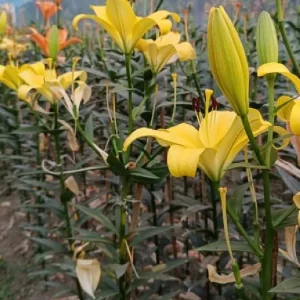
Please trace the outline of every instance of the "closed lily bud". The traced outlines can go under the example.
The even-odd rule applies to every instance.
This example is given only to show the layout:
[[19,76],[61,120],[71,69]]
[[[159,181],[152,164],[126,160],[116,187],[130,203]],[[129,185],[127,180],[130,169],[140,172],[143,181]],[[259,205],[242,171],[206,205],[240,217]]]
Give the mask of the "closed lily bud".
[[248,114],[249,106],[249,70],[246,55],[242,43],[232,22],[221,5],[219,8],[212,7],[209,14],[208,33],[208,53],[210,66],[213,76],[219,87],[237,115],[244,116]]
[[268,12],[264,11],[259,15],[256,33],[256,47],[258,56],[259,64],[262,65],[266,63],[274,62],[278,62],[278,41],[275,27],[272,19]]
[[50,30],[49,39],[48,44],[49,42],[49,53],[50,57],[54,62],[56,61],[59,50],[59,31],[56,25],[52,25]]
[[3,10],[0,14],[0,34],[4,34],[6,33],[7,23],[7,13],[4,11]]
[[94,293],[99,283],[101,275],[101,270],[100,265],[97,259],[77,259],[76,268],[76,274],[82,288],[86,293],[94,299],[95,299],[95,297]]

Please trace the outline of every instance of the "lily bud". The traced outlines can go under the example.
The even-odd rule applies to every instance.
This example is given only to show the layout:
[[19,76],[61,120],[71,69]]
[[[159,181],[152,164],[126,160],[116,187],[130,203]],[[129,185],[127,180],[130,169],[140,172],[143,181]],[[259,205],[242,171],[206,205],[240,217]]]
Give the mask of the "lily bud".
[[49,41],[48,40],[49,46],[49,51],[50,57],[54,62],[56,61],[59,50],[59,31],[56,25],[52,25],[50,30]]
[[221,5],[219,8],[212,7],[209,14],[208,33],[208,51],[209,61],[213,76],[219,87],[229,102],[236,114],[240,116],[244,116],[248,114],[249,106],[249,100],[248,96],[249,92],[249,70],[246,55],[242,43],[232,22]]
[[264,11],[259,15],[256,33],[256,47],[260,66],[266,63],[274,62],[278,63],[278,41],[275,27],[272,19],[268,12]]
[[0,15],[0,33],[1,35],[6,33],[7,25],[7,13],[4,11],[2,11]]

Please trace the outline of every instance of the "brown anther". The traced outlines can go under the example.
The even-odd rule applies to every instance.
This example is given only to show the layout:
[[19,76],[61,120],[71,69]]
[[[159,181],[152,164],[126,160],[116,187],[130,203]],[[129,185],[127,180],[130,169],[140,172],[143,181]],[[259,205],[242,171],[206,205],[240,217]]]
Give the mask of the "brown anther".
[[135,162],[130,162],[124,167],[127,169],[132,170],[136,169],[137,166]]
[[219,105],[219,103],[218,103],[216,98],[212,95],[211,98],[212,104],[212,108],[213,110],[217,110]]
[[200,112],[201,110],[200,97],[195,97],[197,98],[193,98],[192,101],[192,106],[195,111]]

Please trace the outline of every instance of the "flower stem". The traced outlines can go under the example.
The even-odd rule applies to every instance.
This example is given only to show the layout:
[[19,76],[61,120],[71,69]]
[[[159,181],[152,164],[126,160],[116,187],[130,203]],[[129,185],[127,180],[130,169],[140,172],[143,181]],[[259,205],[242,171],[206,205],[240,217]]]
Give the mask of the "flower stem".
[[[127,258],[126,239],[126,225],[127,221],[126,214],[126,202],[129,191],[130,185],[130,183],[127,177],[123,177],[122,180],[121,202],[120,211],[119,244],[119,264],[123,265],[127,263],[128,257]],[[126,300],[130,298],[130,296],[127,292],[127,274],[125,273],[124,275],[119,278],[119,286],[121,297],[122,300]]]
[[204,106],[205,102],[202,95],[199,81],[197,75],[197,73],[195,63],[192,59],[190,63],[191,65],[192,71],[192,75],[198,94],[198,95],[202,104],[203,104]]
[[[251,238],[245,230],[241,224],[238,218],[232,209],[230,205],[227,204],[226,208],[228,214],[235,225],[239,233],[244,237],[248,244],[254,252],[260,259],[263,257],[263,253]],[[215,194],[218,193],[219,184],[218,182],[214,182],[213,185]]]
[[[133,114],[133,86],[132,75],[131,58],[131,54],[125,54],[125,61],[126,71],[128,86],[128,114],[129,120],[128,131],[128,135],[132,133],[134,125]],[[126,153],[126,158],[125,162],[128,162],[131,150],[131,147],[128,147],[128,149]]]
[[281,0],[275,0],[277,11],[278,24],[279,30],[283,39],[284,44],[291,60],[293,64],[295,71],[298,77],[300,77],[300,68],[298,64],[293,51],[289,42],[285,28],[285,24],[284,19],[282,7]]
[[[274,115],[274,82],[275,78],[274,75],[269,75],[271,76],[267,78],[268,90],[268,116],[269,121],[272,125],[268,130],[268,137],[267,142],[270,143],[273,139],[273,135]],[[272,145],[271,145],[267,148],[266,153],[266,158],[265,156],[266,165],[270,167],[271,161],[271,155]]]
[[[59,138],[60,134],[58,130],[59,130],[58,114],[59,114],[58,108],[58,104],[56,102],[54,105],[53,103],[54,115],[54,133],[53,133],[55,145],[56,159],[56,163],[60,170],[59,180],[60,184],[60,199],[63,206],[65,219],[65,224],[67,233],[67,237],[71,253],[72,251],[73,253],[72,248],[72,230],[69,213],[68,208],[68,203],[64,198],[65,189],[64,180],[63,170],[61,158],[61,151]],[[83,293],[79,282],[77,278],[76,277],[76,281],[77,293],[80,300],[84,300]]]
[[[274,231],[272,221],[271,209],[270,188],[270,184],[269,171],[265,168],[262,172],[263,176],[264,196],[264,204],[266,224],[266,230],[265,237],[266,235],[265,247],[263,256],[262,261],[262,274],[261,278],[262,282],[262,299],[267,300],[272,299],[272,295],[268,292],[272,287],[272,251],[273,245]],[[242,122],[247,135],[254,152],[261,166],[265,166],[266,164],[260,152],[259,148],[252,131],[247,115],[241,117]]]

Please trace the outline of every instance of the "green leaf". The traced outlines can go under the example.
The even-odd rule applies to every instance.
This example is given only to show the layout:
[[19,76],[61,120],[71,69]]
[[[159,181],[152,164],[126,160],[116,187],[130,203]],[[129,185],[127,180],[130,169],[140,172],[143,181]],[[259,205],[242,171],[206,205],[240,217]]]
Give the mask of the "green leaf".
[[276,166],[276,168],[282,180],[288,188],[293,194],[296,194],[300,189],[300,181],[297,180],[291,175],[281,168]]
[[129,170],[127,170],[120,160],[116,158],[116,156],[112,153],[110,153],[107,159],[107,163],[108,163],[113,173],[120,176],[128,176],[129,174]]
[[227,205],[230,205],[232,209],[240,220],[241,218],[243,201],[245,194],[249,187],[249,183],[245,183],[237,188],[234,192],[230,198],[227,203]]
[[79,204],[74,205],[77,209],[93,219],[99,222],[113,233],[115,233],[118,237],[119,233],[117,229],[109,219],[99,210],[89,208]]
[[300,277],[294,277],[287,279],[280,283],[269,291],[271,293],[289,293],[300,294]]
[[135,246],[147,239],[151,237],[155,236],[159,234],[165,233],[172,229],[172,227],[156,227],[152,226],[150,227],[146,227],[138,228],[136,232],[136,236],[133,239],[130,244],[131,246]]
[[85,132],[87,136],[89,139],[89,140],[93,141],[94,139],[94,131],[93,118],[93,114],[91,114],[87,120],[86,124],[85,125]]
[[[222,251],[228,251],[228,247],[227,246],[226,241],[217,241],[204,246],[200,247],[194,250],[206,252],[207,251],[211,252]],[[233,251],[242,252],[254,253],[253,251],[246,242],[243,242],[231,241],[231,246]]]
[[47,131],[47,129],[43,127],[35,126],[23,126],[25,127],[20,127],[12,132],[12,133],[17,134],[33,134],[31,135],[41,133]]
[[54,241],[49,239],[39,238],[33,237],[30,239],[37,243],[49,249],[54,250],[60,252],[65,252],[66,250],[66,248],[62,245],[57,242]]
[[240,163],[234,163],[227,167],[226,170],[230,170],[239,168],[243,168],[258,169],[266,169],[268,170],[269,168],[265,166],[258,165],[249,163],[242,162]]
[[296,225],[298,223],[297,218],[298,214],[298,210],[294,203],[293,205],[283,209],[275,210],[272,211],[272,222],[275,229],[286,228],[284,227]]
[[135,182],[147,184],[148,183],[153,183],[156,181],[160,180],[160,178],[151,172],[143,168],[138,167],[129,172],[131,177]]
[[111,264],[110,263],[109,268],[113,270],[113,271],[116,275],[117,278],[119,278],[123,276],[127,270],[128,268],[129,263],[125,263],[127,264]]

